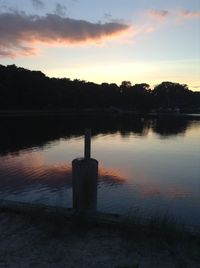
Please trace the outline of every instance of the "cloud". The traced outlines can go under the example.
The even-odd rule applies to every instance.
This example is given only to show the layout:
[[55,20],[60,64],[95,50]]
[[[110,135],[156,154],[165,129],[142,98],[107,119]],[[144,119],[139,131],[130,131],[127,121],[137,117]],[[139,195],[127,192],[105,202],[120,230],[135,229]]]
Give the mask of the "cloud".
[[165,10],[149,10],[148,13],[149,16],[157,19],[160,21],[162,21],[169,15],[169,11]]
[[196,19],[200,18],[200,11],[196,11],[182,10],[183,11],[178,10],[171,12],[167,10],[150,10],[146,13],[148,13],[148,16],[156,19],[160,21],[160,22],[166,19],[171,15],[173,20],[173,18],[176,19],[178,18],[179,23],[180,21],[180,17],[182,22],[183,19]]
[[44,7],[45,5],[44,4],[41,0],[31,0],[34,7],[34,8],[39,9],[45,8]]
[[66,15],[67,8],[65,6],[58,3],[57,2],[56,7],[55,14],[59,16],[61,16],[61,17]]
[[105,18],[103,19],[110,20],[112,19],[112,17],[111,13],[105,13],[103,17]]
[[179,13],[180,15],[180,16],[186,19],[200,18],[200,11],[195,11],[183,10]]
[[36,45],[39,43],[56,45],[57,44],[63,44],[65,45],[86,43],[90,42],[95,43],[117,36],[123,33],[129,29],[128,25],[120,23],[93,23],[83,20],[78,20],[69,18],[65,18],[55,14],[47,14],[46,16],[28,15],[24,13],[15,12],[11,13],[0,13],[0,56],[9,57],[14,57],[22,55],[27,56],[31,55],[37,52]]

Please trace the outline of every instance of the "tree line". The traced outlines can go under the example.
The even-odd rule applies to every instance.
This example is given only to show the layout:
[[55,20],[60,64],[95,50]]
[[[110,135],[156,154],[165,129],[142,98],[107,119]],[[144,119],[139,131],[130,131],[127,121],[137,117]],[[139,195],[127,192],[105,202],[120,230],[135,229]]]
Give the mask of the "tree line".
[[50,78],[39,71],[32,71],[13,65],[4,66],[0,64],[0,110],[56,110],[79,109],[99,109],[110,108],[137,111],[164,110],[171,110],[176,109],[194,111],[199,110],[200,106],[200,92],[194,92],[189,90],[188,85],[170,82],[163,82],[151,89],[148,84],[143,83],[132,85],[130,81],[122,81],[120,86],[114,83],[106,83],[98,84],[77,79],[73,80],[66,78]]

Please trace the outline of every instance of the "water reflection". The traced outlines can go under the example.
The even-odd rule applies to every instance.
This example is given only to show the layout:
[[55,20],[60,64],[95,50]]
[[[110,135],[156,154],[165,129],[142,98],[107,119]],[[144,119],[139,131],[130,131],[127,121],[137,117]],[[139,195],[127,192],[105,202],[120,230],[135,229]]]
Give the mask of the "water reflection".
[[51,144],[55,140],[79,137],[83,134],[83,130],[87,127],[92,128],[94,136],[101,134],[109,134],[120,133],[122,137],[128,137],[131,133],[140,136],[147,136],[150,130],[162,137],[167,137],[180,134],[184,135],[188,127],[190,127],[194,122],[186,116],[180,116],[156,118],[135,116],[123,117],[90,117],[66,117],[0,117],[1,130],[0,135],[0,155],[5,155],[11,153],[17,153],[18,151],[30,148],[43,148],[43,147]]
[[[44,188],[49,191],[56,191],[61,188],[70,189],[72,188],[72,170],[71,163],[61,164],[45,164],[40,154],[36,152],[34,153],[29,153],[21,153],[16,157],[11,156],[7,156],[1,157],[0,168],[0,193],[5,195],[10,194],[14,194],[19,195],[31,189],[40,185],[40,189]],[[100,166],[99,169],[99,175],[98,177],[99,183],[103,182],[104,184],[113,186],[122,184],[126,181],[122,176],[115,171],[111,169],[106,169]]]
[[160,118],[154,121],[152,125],[152,128],[154,132],[165,138],[169,136],[181,134],[184,135],[188,127],[190,127],[190,125],[187,120],[180,120],[180,118],[178,117],[174,117],[173,120],[166,119],[168,120],[163,120],[163,118]]
[[200,216],[198,212],[200,208],[200,159],[199,148],[200,122],[197,118],[181,117],[144,117],[129,116],[131,117],[93,118],[52,117],[34,118],[30,117],[24,118],[0,118],[1,123],[0,142],[0,198],[30,202],[35,202],[68,207],[72,207],[72,177],[71,160],[82,155],[83,151],[82,135],[84,127],[92,127],[93,131],[92,148],[92,156],[99,161],[99,170],[97,204],[97,210],[114,213],[128,213],[132,207],[136,206],[154,212],[158,210],[165,212],[169,211],[179,219],[183,219],[187,222],[192,222],[200,225]]
[[[28,152],[19,154],[17,158],[12,156],[1,157],[0,168],[0,193],[5,195],[10,194],[15,194],[19,196],[25,192],[38,186],[49,191],[57,191],[62,188],[67,189],[72,189],[72,170],[71,163],[61,164],[45,164],[40,154],[38,153],[26,153]],[[134,174],[134,170],[131,170],[131,175],[120,173],[120,169],[106,168],[100,165],[98,171],[98,182],[101,187],[102,184],[108,187],[114,187],[121,186],[126,183],[131,176],[131,183],[136,184],[137,192],[143,197],[154,197],[158,196],[167,197],[184,197],[192,194],[192,190],[188,187],[181,187],[174,184],[172,190],[171,185],[168,186],[169,180],[154,181],[148,177],[143,171],[143,177],[137,174],[137,170],[135,170],[136,174]]]
[[105,184],[112,186],[117,186],[122,184],[126,182],[126,176],[120,173],[119,170],[111,169],[106,169],[100,166],[99,171],[99,181],[101,181]]

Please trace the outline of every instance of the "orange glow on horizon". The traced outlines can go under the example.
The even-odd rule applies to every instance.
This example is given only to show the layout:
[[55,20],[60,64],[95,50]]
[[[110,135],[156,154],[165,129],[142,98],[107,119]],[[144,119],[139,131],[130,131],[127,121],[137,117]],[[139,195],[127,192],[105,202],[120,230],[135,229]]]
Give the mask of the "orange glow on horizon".
[[[181,75],[177,75],[176,80],[174,77],[173,70],[167,71],[165,75],[165,62],[162,67],[161,64],[163,63],[152,63],[134,62],[136,63],[105,64],[106,65],[101,64],[92,66],[88,63],[84,64],[85,65],[79,64],[72,68],[51,69],[43,70],[48,76],[62,78],[66,77],[66,73],[69,74],[67,78],[84,80],[89,82],[93,82],[99,84],[104,82],[109,83],[115,83],[119,86],[123,80],[132,81],[132,84],[141,83],[148,83],[153,88],[154,86],[166,81],[188,85],[188,88],[193,91],[200,91],[200,82],[199,78],[194,75],[190,76],[184,73]],[[163,70],[158,69],[162,68]]]

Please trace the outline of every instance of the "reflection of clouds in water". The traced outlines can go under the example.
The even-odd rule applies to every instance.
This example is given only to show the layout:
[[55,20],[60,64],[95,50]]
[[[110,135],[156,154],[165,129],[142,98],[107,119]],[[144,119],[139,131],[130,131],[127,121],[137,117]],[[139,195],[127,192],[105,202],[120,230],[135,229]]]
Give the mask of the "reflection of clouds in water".
[[140,176],[140,179],[135,179],[134,182],[135,188],[138,194],[143,198],[151,198],[156,197],[169,199],[174,198],[182,198],[191,196],[193,193],[192,189],[189,189],[186,187],[169,183],[166,181],[155,182],[147,178],[141,178]]
[[0,163],[0,180],[1,190],[3,186],[11,190],[15,191],[16,188],[23,190],[25,188],[31,185],[35,185],[46,186],[52,188],[64,187],[68,188],[72,186],[71,179],[71,167],[68,165],[48,165],[44,164],[44,160],[41,154],[35,152],[33,153],[21,153],[18,157],[14,156],[2,157],[2,161]]
[[102,167],[100,167],[99,170],[99,180],[103,182],[104,183],[111,185],[118,185],[122,184],[126,181],[126,177],[117,170],[113,169],[106,169]]
[[[27,153],[21,153],[16,156],[11,155],[3,157],[1,157],[0,166],[0,185],[2,193],[6,188],[6,191],[12,191],[23,192],[27,187],[34,186],[46,187],[53,191],[63,187],[67,189],[72,187],[72,174],[71,163],[50,165],[46,164],[41,154],[37,152],[31,152]],[[101,166],[99,168],[99,181],[111,187],[123,184],[128,181],[128,177],[132,178],[130,182],[133,184],[135,189],[141,197],[146,198],[156,197],[169,198],[180,198],[190,196],[192,195],[192,190],[185,187],[185,188],[179,185],[172,185],[166,181],[154,182],[148,175],[139,177],[135,174],[126,175],[121,170],[114,168],[105,168]]]
[[148,185],[143,185],[138,187],[139,194],[143,197],[146,198],[156,197],[157,196],[167,198],[178,198],[190,196],[192,195],[191,191],[188,189],[180,188],[176,187],[172,189],[170,186],[167,188],[160,185],[158,185],[154,186],[150,184]]
[[[28,154],[21,154],[17,157],[9,156],[1,158],[0,167],[0,180],[1,190],[5,185],[6,189],[8,187],[15,188],[13,187],[22,188],[22,189],[31,184],[32,185],[36,184],[45,185],[51,188],[57,188],[61,187],[72,188],[72,175],[71,164],[53,165],[45,165],[42,156],[38,153],[30,153]],[[186,196],[191,195],[190,190],[179,187],[173,186],[173,188],[165,183],[156,183],[147,179],[137,179],[134,174],[134,183],[138,192],[141,196],[146,198],[149,197],[161,196],[164,197],[182,197]],[[99,181],[100,181],[111,186],[115,185],[119,185],[125,183],[127,179],[125,175],[117,169],[106,169],[102,167],[99,167]]]
[[34,152],[31,150],[28,150],[24,151],[18,151],[17,153],[13,153],[6,156],[1,157],[0,167],[1,167],[5,164],[10,165],[12,165],[12,167],[20,167],[20,165],[23,169],[25,166],[26,165],[34,167],[35,166],[42,165],[44,162],[42,155],[40,153]]
[[[50,165],[44,164],[44,160],[42,156],[38,153],[34,152],[35,153],[23,154],[23,153],[17,156],[7,156],[1,158],[0,167],[0,181],[1,191],[5,190],[23,192],[27,187],[34,186],[47,187],[51,189],[57,189],[63,187],[68,188],[72,188],[72,171],[71,164],[58,164]],[[101,167],[99,170],[99,180],[106,184],[112,185],[124,183],[125,179],[122,175],[118,174],[116,170],[108,170]]]

